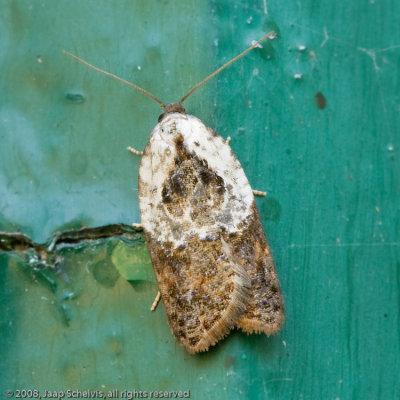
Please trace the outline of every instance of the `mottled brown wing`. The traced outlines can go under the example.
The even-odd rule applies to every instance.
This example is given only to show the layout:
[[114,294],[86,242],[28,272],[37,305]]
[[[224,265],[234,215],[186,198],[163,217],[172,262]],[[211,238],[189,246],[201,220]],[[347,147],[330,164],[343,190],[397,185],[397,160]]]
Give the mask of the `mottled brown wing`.
[[235,325],[238,319],[244,312],[248,303],[250,282],[248,276],[242,267],[236,264],[226,255],[221,258],[221,254],[226,254],[226,243],[221,239],[210,241],[199,241],[197,237],[190,239],[184,249],[172,249],[160,244],[155,240],[147,235],[147,240],[158,285],[167,313],[169,323],[174,335],[190,354],[205,351],[228,333]]
[[240,265],[245,269],[251,280],[251,288],[249,302],[247,306],[245,314],[240,318],[236,325],[239,328],[248,333],[259,333],[263,332],[268,335],[272,334],[278,331],[284,322],[284,308],[283,299],[278,278],[275,271],[275,266],[266,237],[259,216],[255,203],[253,203],[252,219],[250,218],[241,238],[234,245],[234,252]]

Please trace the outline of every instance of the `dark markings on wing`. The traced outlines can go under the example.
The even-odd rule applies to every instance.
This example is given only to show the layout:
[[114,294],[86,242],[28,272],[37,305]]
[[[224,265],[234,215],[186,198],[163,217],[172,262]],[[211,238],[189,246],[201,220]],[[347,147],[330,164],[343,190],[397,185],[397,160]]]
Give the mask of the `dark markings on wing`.
[[[183,136],[179,133],[175,139],[175,144],[177,155],[175,158],[175,168],[169,172],[169,176],[162,189],[162,198],[165,206],[170,214],[177,215],[191,203],[191,217],[193,221],[200,217],[205,213],[209,214],[210,207],[216,211],[219,209],[222,203],[224,193],[226,189],[224,179],[209,167],[207,161],[198,157],[194,152],[189,152],[184,143]],[[208,223],[205,219],[204,223]]]
[[244,331],[248,333],[259,333],[263,332],[268,335],[272,334],[278,331],[284,322],[284,309],[283,298],[270,249],[260,219],[256,206],[254,201],[252,208],[251,218],[244,222],[243,233],[240,237],[232,240],[233,251],[239,263],[245,269],[251,280],[251,286],[250,297],[245,314],[239,320],[236,326]]

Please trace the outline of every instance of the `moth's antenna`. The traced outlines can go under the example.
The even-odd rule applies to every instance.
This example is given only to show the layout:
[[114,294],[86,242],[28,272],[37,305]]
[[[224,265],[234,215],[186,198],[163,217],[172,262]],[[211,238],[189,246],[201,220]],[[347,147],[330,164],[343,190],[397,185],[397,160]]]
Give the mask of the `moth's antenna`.
[[63,53],[71,57],[89,67],[97,71],[113,78],[120,81],[125,84],[130,86],[143,93],[157,102],[164,110],[166,109],[166,105],[160,100],[150,93],[144,89],[136,85],[117,76],[92,65],[80,58],[65,50],[63,50]]
[[194,86],[179,102],[179,104],[181,104],[196,90],[209,80],[218,74],[223,70],[239,59],[245,55],[260,44],[263,41],[267,38],[272,39],[276,38],[277,34],[273,31],[272,31],[268,33],[263,37],[257,41],[252,44],[251,46],[241,53],[223,65],[218,69],[199,83]]

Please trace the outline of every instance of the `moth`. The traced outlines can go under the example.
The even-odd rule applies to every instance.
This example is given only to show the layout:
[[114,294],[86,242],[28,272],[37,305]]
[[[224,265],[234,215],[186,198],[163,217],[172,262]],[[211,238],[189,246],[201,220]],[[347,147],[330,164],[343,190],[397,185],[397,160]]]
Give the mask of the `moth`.
[[236,327],[247,333],[264,333],[268,336],[278,331],[284,321],[283,299],[271,252],[262,226],[252,190],[241,165],[229,146],[228,142],[194,116],[187,114],[182,104],[197,88],[257,46],[265,39],[275,37],[274,32],[270,32],[194,87],[177,103],[166,105],[147,91],[108,72],[104,71],[69,53],[65,53],[88,66],[135,88],[159,103],[163,110],[143,152],[130,148],[135,154],[143,154],[139,171],[139,197],[141,220],[159,289],[158,300],[161,295],[173,334],[182,346],[190,353],[205,352]]

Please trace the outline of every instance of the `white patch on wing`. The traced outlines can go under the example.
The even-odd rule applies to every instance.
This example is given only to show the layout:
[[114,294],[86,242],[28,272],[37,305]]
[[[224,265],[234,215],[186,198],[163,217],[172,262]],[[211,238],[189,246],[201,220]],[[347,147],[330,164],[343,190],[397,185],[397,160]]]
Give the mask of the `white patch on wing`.
[[[196,117],[177,113],[171,113],[155,126],[143,155],[139,171],[140,185],[140,201],[141,221],[144,229],[158,241],[171,242],[177,247],[186,241],[189,236],[198,235],[199,239],[203,239],[209,234],[221,230],[222,226],[228,233],[239,232],[239,226],[249,215],[254,198],[251,188],[240,164],[229,147],[219,135],[214,136],[209,129]],[[191,219],[191,202],[187,202],[188,206],[182,210],[182,215],[178,217],[169,213],[163,201],[162,194],[163,187],[169,178],[171,170],[175,168],[175,158],[177,154],[174,138],[179,134],[183,136],[185,146],[190,153],[195,153],[198,158],[206,160],[210,169],[223,178],[225,188],[232,188],[223,193],[223,200],[220,208],[210,212],[215,212],[215,222],[211,225],[200,225]],[[223,218],[223,212],[231,214],[229,219]]]

